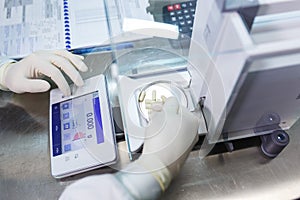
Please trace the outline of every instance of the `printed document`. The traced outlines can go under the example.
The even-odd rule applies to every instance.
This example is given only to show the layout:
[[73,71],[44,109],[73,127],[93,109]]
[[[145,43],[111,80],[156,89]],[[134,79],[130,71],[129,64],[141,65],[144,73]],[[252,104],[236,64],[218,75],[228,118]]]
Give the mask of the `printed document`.
[[[48,49],[73,49],[85,47],[107,45],[110,41],[107,25],[107,17],[105,13],[105,9],[103,0],[90,0],[86,1],[66,0],[0,0],[0,35],[1,39],[0,44],[0,55],[15,58],[19,58],[27,55],[34,51]],[[147,3],[135,0],[131,0],[125,5],[126,9],[123,7],[123,0],[107,0],[108,4],[109,17],[114,37],[122,33],[122,13],[126,10],[131,10],[130,15],[137,13],[135,16],[142,19],[153,20],[152,16],[146,13]]]

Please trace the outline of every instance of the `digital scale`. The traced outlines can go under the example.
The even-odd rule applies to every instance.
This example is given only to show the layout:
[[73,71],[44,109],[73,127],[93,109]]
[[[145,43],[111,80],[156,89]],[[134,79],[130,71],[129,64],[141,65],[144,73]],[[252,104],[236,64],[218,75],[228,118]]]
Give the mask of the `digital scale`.
[[[256,136],[268,135],[277,130],[285,130],[291,127],[298,118],[300,106],[298,84],[299,86],[299,40],[290,39],[278,41],[260,43],[256,41],[259,35],[258,31],[262,31],[260,26],[254,27],[254,33],[249,32],[249,28],[237,10],[225,7],[220,7],[220,1],[210,1],[198,0],[189,57],[183,62],[184,58],[158,48],[145,49],[135,49],[133,53],[125,54],[117,58],[117,66],[120,73],[115,78],[117,82],[117,93],[123,124],[123,129],[130,159],[142,149],[146,130],[152,112],[159,110],[167,97],[175,97],[181,105],[187,108],[192,112],[203,115],[198,133],[206,135],[205,140],[200,150],[200,154],[206,156],[216,143]],[[110,107],[108,103],[107,89],[104,76],[100,75],[87,80],[84,87],[78,88],[73,96],[65,98],[58,89],[52,90],[50,94],[50,138],[52,175],[57,178],[63,177],[110,164],[116,162],[117,156]],[[277,4],[262,4],[260,8],[280,8],[288,2],[279,0]],[[175,63],[168,63],[170,57],[181,60],[183,64],[178,67]],[[128,74],[120,71],[127,67],[134,73]],[[273,100],[279,93],[284,99]],[[279,79],[280,75],[288,78]],[[279,116],[275,121],[273,116]]]
[[53,89],[50,93],[50,139],[51,171],[54,178],[61,178],[96,168],[102,167],[116,162],[117,156],[116,145],[110,107],[107,92],[106,83],[104,75],[99,75],[86,80],[84,86],[79,88],[75,88],[74,94],[69,97],[64,97],[62,93],[59,89]]
[[136,153],[140,150],[144,142],[145,132],[149,122],[149,119],[152,113],[160,109],[166,99],[170,97],[175,97],[180,104],[192,111],[195,110],[195,105],[189,89],[190,76],[186,70],[180,71],[172,71],[172,70],[167,73],[157,74],[153,76],[146,77],[142,76],[131,77],[123,76],[119,76],[119,87],[118,94],[119,92],[120,105],[124,128],[125,137],[127,144],[129,155]]

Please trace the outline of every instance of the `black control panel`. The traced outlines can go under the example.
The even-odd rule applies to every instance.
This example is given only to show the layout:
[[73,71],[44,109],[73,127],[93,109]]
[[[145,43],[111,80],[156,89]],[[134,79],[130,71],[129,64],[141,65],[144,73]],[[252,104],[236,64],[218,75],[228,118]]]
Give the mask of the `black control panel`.
[[196,0],[192,0],[192,1],[181,2],[181,3],[170,4],[163,7],[163,19],[164,23],[173,24],[178,26],[180,35],[178,41],[175,40],[171,41],[173,47],[177,48],[179,47],[184,48],[188,48],[190,44],[190,40],[192,35],[194,21],[195,15],[196,5],[197,1]]

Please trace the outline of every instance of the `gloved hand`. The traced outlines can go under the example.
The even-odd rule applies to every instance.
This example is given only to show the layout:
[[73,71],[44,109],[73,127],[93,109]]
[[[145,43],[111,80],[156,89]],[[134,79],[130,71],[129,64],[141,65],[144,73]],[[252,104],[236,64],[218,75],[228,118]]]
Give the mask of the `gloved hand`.
[[136,199],[157,199],[167,188],[173,178],[177,175],[189,154],[192,148],[198,140],[198,131],[200,119],[191,113],[187,108],[180,106],[175,98],[168,98],[161,110],[162,111],[154,112],[150,119],[150,124],[146,129],[143,151],[140,157],[134,162],[121,171],[116,174],[117,178],[132,195]]
[[24,58],[20,62],[11,63],[0,68],[0,83],[3,87],[8,89],[16,93],[21,93],[28,92],[32,93],[49,91],[50,85],[47,81],[39,79],[45,76],[51,78],[57,85],[64,95],[69,96],[71,92],[70,88],[60,69],[66,73],[74,83],[78,86],[82,86],[84,83],[78,71],[77,70],[84,72],[88,70],[87,66],[83,62],[83,57],[73,54],[65,50],[56,50],[52,51],[39,51],[32,54]]
[[[197,135],[200,119],[191,113],[187,108],[180,106],[175,98],[168,98],[164,105],[163,109],[159,112],[155,112],[151,118],[150,124],[146,131],[146,136],[142,154],[140,157],[138,162],[142,163],[147,168],[154,171],[159,170],[158,171],[165,167],[168,169],[171,174],[171,179],[177,175],[192,148],[198,140],[198,133]],[[157,163],[153,162],[157,159]]]
[[59,199],[68,199],[72,200],[85,198],[90,199],[119,199],[120,197],[123,199],[157,199],[168,186],[172,178],[177,174],[188,155],[191,149],[198,139],[198,133],[199,119],[186,109],[180,106],[175,98],[168,98],[161,112],[154,112],[150,126],[146,130],[146,135],[143,152],[137,161],[130,164],[124,169],[114,175],[103,175],[86,177],[68,186]]

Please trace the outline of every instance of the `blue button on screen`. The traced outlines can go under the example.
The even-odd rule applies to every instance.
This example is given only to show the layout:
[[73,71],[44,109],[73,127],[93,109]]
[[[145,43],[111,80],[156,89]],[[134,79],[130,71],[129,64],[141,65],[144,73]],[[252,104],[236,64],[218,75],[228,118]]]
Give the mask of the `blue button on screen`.
[[64,113],[63,116],[64,121],[65,119],[69,119],[70,116],[69,113]]
[[66,123],[62,126],[64,126],[64,130],[66,130],[70,129],[70,123]]
[[65,152],[70,151],[71,151],[71,144],[67,144],[65,145],[64,146],[64,150]]
[[68,109],[69,109],[69,103],[65,103],[62,105],[63,109],[63,110]]

